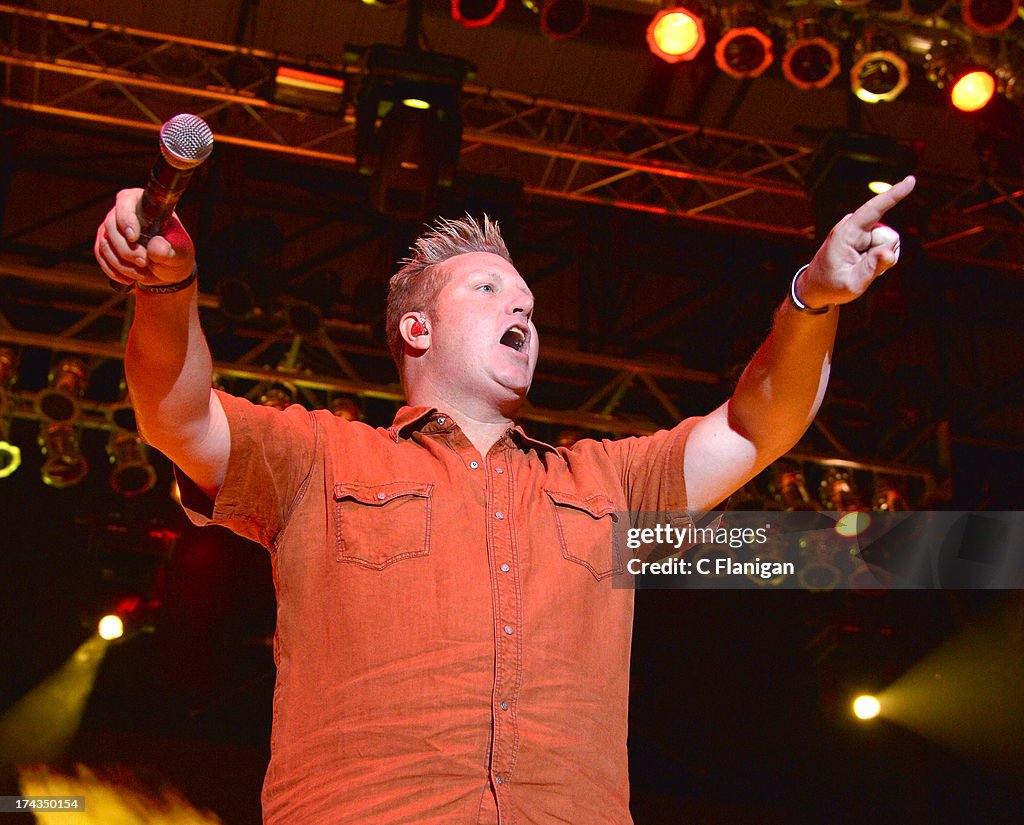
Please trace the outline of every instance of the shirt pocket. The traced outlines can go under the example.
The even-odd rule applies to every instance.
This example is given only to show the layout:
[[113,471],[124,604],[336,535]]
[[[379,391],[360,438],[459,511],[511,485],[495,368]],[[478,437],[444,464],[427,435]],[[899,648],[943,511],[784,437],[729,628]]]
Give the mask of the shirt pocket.
[[585,567],[598,580],[623,570],[622,562],[613,546],[613,527],[617,520],[615,503],[608,495],[600,494],[585,497],[570,493],[546,489],[546,493],[552,505],[562,554],[565,559]]
[[407,481],[380,483],[348,482],[335,484],[334,494],[336,549],[336,561],[380,570],[405,559],[429,555],[430,549],[431,506],[433,484]]

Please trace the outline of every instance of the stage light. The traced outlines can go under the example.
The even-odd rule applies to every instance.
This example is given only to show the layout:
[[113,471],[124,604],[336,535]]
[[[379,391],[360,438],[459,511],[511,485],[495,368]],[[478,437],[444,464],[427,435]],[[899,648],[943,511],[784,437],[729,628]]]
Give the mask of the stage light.
[[111,488],[120,495],[130,498],[144,494],[153,489],[157,480],[157,474],[147,457],[147,447],[136,433],[123,432],[112,436],[107,445],[107,451],[113,466],[109,480]]
[[541,10],[540,26],[543,34],[552,41],[573,37],[585,26],[589,19],[591,8],[589,0],[544,0]]
[[344,75],[340,72],[315,71],[305,68],[278,64],[275,74],[273,89],[271,97],[274,102],[287,106],[330,114],[340,113],[344,109],[346,83]]
[[821,500],[827,509],[838,511],[863,510],[863,503],[860,497],[851,471],[841,467],[829,466],[820,486]]
[[0,479],[10,476],[21,466],[21,452],[18,446],[10,442],[11,417],[8,413],[8,405],[7,392],[15,377],[17,362],[15,351],[10,347],[0,347]]
[[10,422],[0,418],[0,479],[11,476],[21,466],[21,450],[17,445],[10,442]]
[[875,718],[879,715],[881,708],[880,702],[875,696],[869,695],[861,695],[856,698],[852,704],[853,712],[858,719],[867,720]]
[[101,618],[97,624],[97,632],[100,638],[109,641],[115,640],[124,636],[124,625],[121,617],[115,614],[107,614]]
[[288,299],[284,309],[285,320],[289,331],[297,335],[306,337],[318,335],[325,330],[325,320],[322,313],[318,307],[311,303],[295,299]]
[[505,7],[505,0],[451,0],[451,17],[467,28],[482,27],[490,25],[502,12]]
[[784,459],[777,462],[773,468],[775,479],[775,487],[776,495],[787,511],[814,511],[819,509],[813,502],[807,489],[803,472],[799,464],[793,461]]
[[924,67],[927,78],[937,85],[940,89],[948,89],[951,103],[959,110],[966,112],[973,112],[984,108],[991,100],[995,93],[997,84],[994,72],[975,62],[967,44],[956,41],[943,41],[926,55]]
[[963,73],[953,84],[950,93],[950,100],[957,109],[966,112],[973,112],[984,108],[991,100],[995,93],[996,83],[994,75],[987,70],[977,69]]
[[459,102],[462,86],[473,66],[461,58],[438,54],[410,51],[377,44],[364,51],[365,75],[357,93],[356,132],[356,156],[358,172],[370,176],[370,195],[373,206],[383,214],[407,220],[426,219],[435,212],[439,187],[450,186],[459,160],[462,129]]
[[797,21],[790,36],[789,43],[783,57],[782,66],[783,74],[787,81],[796,87],[804,90],[824,88],[832,82],[840,72],[840,57],[838,47],[823,36],[820,21],[814,18],[806,18]]
[[1004,31],[1018,18],[1020,9],[1020,0],[964,0],[962,8],[962,16],[965,23],[974,31],[983,34],[991,34]]
[[656,56],[669,63],[692,60],[698,56],[706,41],[706,34],[702,19],[696,12],[682,6],[660,10],[652,20],[647,29],[646,38],[650,51]]
[[874,510],[893,512],[898,511],[907,511],[911,509],[902,490],[895,480],[888,476],[883,476],[876,479],[873,501]]
[[247,282],[240,278],[226,278],[218,283],[215,290],[218,301],[218,307],[223,315],[228,319],[234,321],[242,321],[251,317],[255,311],[256,301],[254,292]]
[[388,8],[400,6],[406,2],[406,0],[361,0],[364,4],[382,8]]
[[66,423],[45,423],[41,426],[39,440],[46,458],[41,468],[41,479],[49,486],[60,489],[79,483],[88,472],[88,463],[80,450],[78,433],[75,427]]
[[736,4],[722,12],[722,22],[724,30],[715,48],[715,61],[718,68],[727,75],[739,79],[760,77],[774,61],[772,39],[758,26],[763,24],[762,15],[753,5],[744,2]]
[[73,356],[61,359],[49,374],[49,387],[38,395],[36,403],[38,412],[48,421],[58,423],[72,422],[78,417],[78,402],[84,394],[89,369],[81,358]]
[[889,102],[895,100],[908,86],[910,73],[907,61],[897,53],[898,41],[882,33],[868,30],[855,47],[856,59],[850,71],[851,90],[861,100],[868,103]]

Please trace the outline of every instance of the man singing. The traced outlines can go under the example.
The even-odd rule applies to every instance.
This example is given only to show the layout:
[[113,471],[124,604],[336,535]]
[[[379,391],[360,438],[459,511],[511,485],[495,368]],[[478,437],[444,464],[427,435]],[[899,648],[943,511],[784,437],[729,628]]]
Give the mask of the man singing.
[[798,442],[818,410],[827,384],[840,305],[854,300],[899,258],[899,237],[879,220],[915,186],[910,177],[841,220],[807,266],[798,271],[775,315],[772,332],[744,371],[731,398],[719,408],[648,437],[575,443],[559,449],[530,438],[514,421],[531,385],[540,345],[533,319],[534,298],[492,221],[443,221],[418,239],[390,285],[386,331],[408,400],[387,429],[292,406],[281,412],[211,389],[213,363],[199,323],[194,247],[177,218],[143,248],[135,209],[142,190],[124,190],[99,228],[94,252],[105,274],[136,289],[135,316],[125,354],[125,368],[141,434],[176,464],[188,514],[198,524],[219,523],[267,547],[271,555],[278,603],[272,753],[262,795],[265,823],[362,825],[630,823],[626,741],[632,590],[612,587],[611,525],[616,512],[676,512],[684,519],[709,510]]

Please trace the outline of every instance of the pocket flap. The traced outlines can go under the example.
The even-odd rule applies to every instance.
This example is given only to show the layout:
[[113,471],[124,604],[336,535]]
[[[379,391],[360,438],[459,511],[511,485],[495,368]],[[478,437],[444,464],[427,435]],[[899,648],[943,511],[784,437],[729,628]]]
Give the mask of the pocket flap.
[[343,482],[335,483],[335,499],[339,501],[349,499],[363,504],[381,506],[401,497],[411,497],[430,498],[433,484],[407,481],[395,481],[383,483]]
[[546,489],[544,490],[555,505],[570,507],[584,512],[597,519],[616,511],[615,501],[605,494],[597,494],[586,497],[582,497],[569,493]]

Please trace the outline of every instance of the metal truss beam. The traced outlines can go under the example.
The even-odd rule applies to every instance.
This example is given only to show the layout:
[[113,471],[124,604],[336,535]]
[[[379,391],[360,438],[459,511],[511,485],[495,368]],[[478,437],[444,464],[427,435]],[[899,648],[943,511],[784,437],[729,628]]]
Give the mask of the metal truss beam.
[[[466,172],[497,175],[523,182],[523,191],[531,196],[605,205],[777,236],[811,239],[814,233],[813,209],[803,182],[814,148],[726,132],[664,119],[613,112],[469,85],[464,89],[462,111],[465,127],[460,167]],[[6,65],[2,102],[9,108],[132,130],[156,130],[167,117],[179,111],[193,111],[210,121],[218,141],[350,168],[354,162],[354,114],[326,115],[275,105],[268,96],[278,59],[271,52],[141,30],[0,4],[0,62]],[[1017,272],[1024,266],[1024,235],[1020,227],[1024,186],[1019,182],[967,179],[924,173],[921,190],[930,217],[921,242],[931,256]],[[332,66],[353,81],[358,81],[358,66]]]
[[[405,400],[399,384],[380,380],[380,376],[394,373],[385,347],[367,343],[363,326],[326,318],[320,331],[302,337],[280,322],[234,330],[250,342],[248,351],[229,360],[215,360],[214,369],[219,383],[231,386],[232,391],[255,398],[271,385],[285,386],[308,407],[323,408],[338,394],[401,404]],[[590,401],[573,409],[555,409],[526,405],[520,414],[521,420],[618,436],[649,434],[683,417],[673,398],[685,395],[684,388],[699,385],[725,389],[725,379],[717,373],[664,364],[547,347],[543,351],[534,384],[568,382],[590,386]],[[58,269],[46,269],[0,259],[0,284],[17,282],[40,291],[30,294],[22,291],[13,302],[31,304],[42,299],[68,322],[57,328],[50,322],[45,330],[14,322],[0,313],[0,345],[47,350],[54,354],[83,356],[96,364],[123,360],[124,334],[133,307],[130,295],[112,294],[105,278],[93,270],[65,266]],[[853,456],[840,444],[835,452],[819,451],[802,445],[789,455],[795,460],[914,480],[929,492],[935,489],[935,471],[923,465],[865,460]],[[122,397],[99,400],[82,400],[78,426],[115,432],[122,427],[114,414],[126,405]],[[0,416],[43,421],[36,401],[39,392],[0,389]],[[218,309],[218,299],[202,293],[199,306],[205,311]],[[314,371],[307,363],[327,364]]]

